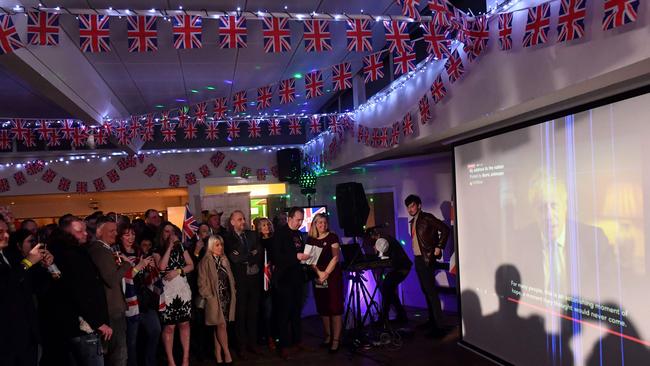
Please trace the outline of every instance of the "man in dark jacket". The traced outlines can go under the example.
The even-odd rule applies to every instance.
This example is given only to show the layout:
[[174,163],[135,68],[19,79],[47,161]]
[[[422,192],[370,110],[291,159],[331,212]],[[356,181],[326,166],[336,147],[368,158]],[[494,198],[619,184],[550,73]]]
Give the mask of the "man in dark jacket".
[[245,358],[244,350],[255,354],[259,353],[256,348],[258,312],[262,287],[262,277],[263,263],[262,250],[258,235],[254,231],[246,230],[246,221],[243,211],[235,210],[230,216],[229,220],[232,230],[225,235],[225,252],[231,264],[233,275],[237,286],[236,297],[235,323],[239,358]]
[[443,316],[440,301],[435,282],[435,273],[434,262],[442,256],[442,252],[446,244],[449,233],[449,228],[442,222],[429,213],[423,212],[421,208],[422,203],[420,198],[415,195],[409,195],[405,200],[405,204],[408,212],[412,219],[409,222],[415,266],[416,271],[422,291],[426,298],[429,318],[426,327],[431,329],[430,336],[439,336],[444,334],[442,328]]

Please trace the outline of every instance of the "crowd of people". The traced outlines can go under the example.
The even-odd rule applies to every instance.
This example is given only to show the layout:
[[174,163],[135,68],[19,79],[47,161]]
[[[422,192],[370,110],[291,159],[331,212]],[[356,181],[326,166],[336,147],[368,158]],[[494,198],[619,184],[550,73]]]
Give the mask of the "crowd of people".
[[[340,349],[344,308],[343,274],[340,263],[340,238],[330,230],[327,215],[319,214],[314,217],[306,239],[299,230],[305,217],[303,209],[294,207],[281,217],[255,219],[250,231],[244,212],[236,210],[222,223],[222,213],[214,210],[207,213],[194,238],[183,243],[181,230],[152,209],[146,211],[143,218],[131,220],[118,214],[97,212],[83,219],[70,214],[60,217],[58,223],[40,227],[32,220],[24,220],[15,231],[12,224],[0,216],[0,365],[159,365],[163,359],[169,365],[189,365],[190,353],[197,359],[212,359],[219,363],[233,363],[232,349],[240,361],[266,352],[264,347],[286,359],[309,348],[302,341],[301,317],[307,283],[312,286],[318,314],[322,317],[324,334],[321,346],[333,354]],[[406,277],[412,264],[397,240],[371,231],[370,236],[380,244],[379,250],[395,258],[396,267],[388,273],[382,290],[385,310],[394,305],[399,321],[406,321],[406,314],[397,295],[397,285]],[[420,239],[419,249],[430,251],[428,261],[439,254],[440,244],[446,241],[445,234],[434,245],[435,249],[423,246],[425,232],[419,222],[432,219],[419,211],[421,202],[407,201],[407,205],[418,203],[411,225],[415,243]],[[421,280],[434,327],[440,318],[435,289],[424,288],[431,282]],[[305,252],[306,245],[319,248],[317,259]],[[416,267],[420,276],[420,258],[415,257]]]

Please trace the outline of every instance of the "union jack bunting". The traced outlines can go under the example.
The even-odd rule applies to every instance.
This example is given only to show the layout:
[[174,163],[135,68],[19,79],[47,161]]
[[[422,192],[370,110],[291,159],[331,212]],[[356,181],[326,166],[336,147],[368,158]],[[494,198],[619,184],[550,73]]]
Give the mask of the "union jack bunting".
[[161,129],[165,129],[166,130],[170,129],[171,121],[169,116],[170,112],[171,111],[162,111],[161,114]]
[[605,30],[609,30],[630,23],[636,22],[638,15],[639,0],[605,0],[604,5],[604,13],[602,29]]
[[140,130],[139,121],[138,117],[132,115],[131,120],[131,124],[129,125],[128,132],[128,137],[130,140],[134,140],[140,137]]
[[278,92],[280,96],[280,104],[286,104],[291,103],[295,101],[295,78],[289,78],[291,79],[281,80],[280,83]]
[[431,91],[432,97],[434,101],[436,104],[445,97],[447,91],[445,86],[440,75],[438,75],[435,80],[432,84],[430,89]]
[[7,192],[11,190],[9,182],[7,178],[4,178],[0,179],[0,192]]
[[245,17],[228,16],[220,17],[220,22],[219,35],[221,48],[247,48],[247,34],[246,21]]
[[347,21],[347,28],[346,32],[347,38],[347,47],[348,51],[362,52],[367,51],[372,51],[372,46],[371,42],[372,38],[372,32],[370,26],[370,21],[367,19],[355,19]]
[[68,140],[72,139],[73,129],[72,123],[74,123],[70,120],[64,120],[62,126],[60,130],[62,132],[63,136],[64,139]]
[[36,11],[27,12],[28,17],[27,28],[27,35],[28,43],[32,45],[51,46],[59,45],[59,14]]
[[379,128],[373,128],[372,131],[371,142],[370,146],[375,147],[379,147],[381,142],[381,133]]
[[447,38],[448,32],[446,27],[438,26],[433,22],[422,23],[424,31],[423,39],[427,42],[427,53],[434,55],[435,59],[441,59],[450,54],[450,50],[451,40]]
[[71,182],[70,180],[64,177],[61,177],[59,181],[58,187],[58,190],[67,192],[70,188]]
[[104,191],[106,188],[105,184],[102,178],[101,177],[94,180],[93,179],[93,184],[95,188],[95,191],[100,192],[100,191]]
[[74,147],[79,147],[85,145],[88,135],[84,127],[75,127],[73,133],[71,144]]
[[344,90],[352,87],[351,78],[352,80],[351,66],[350,62],[346,62],[332,66],[332,70],[333,90],[336,91]]
[[118,140],[118,143],[122,145],[128,145],[130,142],[128,131],[128,129],[124,121],[121,121],[118,126],[118,127],[115,128],[115,135]]
[[186,111],[186,107],[182,107],[180,108],[179,109],[179,113],[177,117],[178,121],[178,123],[177,127],[182,128],[186,127],[187,124],[190,118]]
[[187,184],[190,185],[196,184],[197,182],[196,174],[194,172],[190,172],[185,174],[185,179]]
[[207,102],[200,102],[194,105],[194,115],[196,123],[200,124],[204,124],[207,116]]
[[120,180],[120,178],[119,173],[114,169],[110,169],[106,174],[107,177],[111,183],[115,183]]
[[300,118],[295,117],[291,117],[290,119],[289,117],[289,134],[292,135],[302,135],[302,127],[300,122]]
[[173,187],[178,187],[180,183],[180,176],[175,174],[170,174],[169,177],[168,186]]
[[281,134],[281,131],[280,120],[275,118],[273,118],[268,121],[268,135],[271,136],[277,136]]
[[257,89],[257,103],[256,107],[258,111],[262,109],[271,107],[272,91],[272,87],[270,86],[265,86]]
[[13,176],[16,183],[19,186],[24,184],[27,183],[27,179],[23,172],[18,172],[13,175]]
[[499,41],[499,45],[501,50],[508,50],[512,49],[512,27],[513,13],[502,13],[498,15],[499,29],[498,37]]
[[218,129],[218,124],[215,122],[209,122],[206,127],[205,132],[205,138],[208,140],[214,140],[218,139],[219,132]]
[[454,15],[454,7],[449,3],[445,0],[429,0],[428,5],[432,13],[432,17],[435,24],[441,26],[451,26],[451,19]]
[[558,42],[564,42],[582,38],[585,34],[585,29],[584,22],[586,14],[586,0],[561,0],[560,5],[558,21]]
[[0,149],[4,150],[8,150],[12,148],[12,144],[13,140],[11,136],[10,135],[8,130],[0,130]]
[[[266,179],[267,174],[267,170],[263,168],[257,170],[257,180],[260,181],[265,181]],[[266,257],[266,252],[265,255]],[[266,278],[266,275],[265,276]]]
[[472,21],[467,23],[466,27],[464,28],[465,36],[465,43],[468,48],[468,55],[473,59],[477,57],[487,48],[489,37],[489,25],[487,16],[478,16]]
[[384,21],[384,25],[387,31],[385,35],[386,40],[389,44],[389,52],[398,52],[403,53],[407,50],[411,49],[409,42],[410,42],[410,38],[409,34],[407,30],[407,23],[398,21]]
[[420,3],[419,0],[397,0],[397,4],[402,6],[402,15],[416,20],[420,18],[420,15],[418,9],[417,9]]
[[331,133],[337,134],[341,132],[342,132],[342,127],[339,123],[336,115],[331,115],[333,116],[328,116],[329,124],[329,129]]
[[233,160],[229,160],[226,164],[224,170],[229,173],[233,172],[236,168],[238,164],[234,161]]
[[248,179],[250,176],[252,169],[249,167],[241,167],[240,173],[240,177],[246,179]]
[[88,191],[88,182],[84,181],[80,181],[76,182],[76,192],[79,193],[87,193]]
[[527,22],[523,39],[523,47],[529,47],[539,45],[546,43],[548,39],[548,33],[550,29],[550,4],[548,2],[528,9]]
[[461,78],[464,72],[464,67],[460,56],[457,50],[455,50],[450,57],[446,60],[445,66],[449,79],[452,84],[456,81]]
[[310,132],[313,134],[317,134],[321,132],[322,128],[319,116],[314,115],[310,117]]
[[364,65],[363,70],[365,83],[377,80],[384,77],[383,68],[383,61],[381,58],[382,54],[379,52],[364,57]]
[[78,14],[79,24],[80,47],[83,52],[108,52],[111,50],[110,45],[110,35],[109,28],[110,18],[108,15],[86,14]]
[[153,141],[154,137],[155,122],[154,119],[153,113],[148,113],[150,114],[147,114],[143,130],[142,131],[141,137],[142,141],[146,142],[149,141]]
[[213,155],[210,159],[211,162],[215,168],[218,168],[224,160],[225,159],[225,155],[223,152],[219,151]]
[[399,144],[400,132],[400,123],[398,122],[394,122],[391,131],[390,146],[394,146]]
[[23,141],[27,140],[28,134],[29,136],[30,129],[27,125],[27,122],[21,119],[15,119],[12,124],[11,130],[12,134],[12,137],[17,140],[21,140]]
[[239,91],[234,94],[233,98],[233,102],[234,112],[238,113],[246,111],[247,107],[247,98],[246,91]]
[[199,171],[203,178],[210,176],[211,172],[207,164],[203,164],[203,165],[199,167]]
[[48,122],[44,120],[40,120],[39,123],[38,131],[39,135],[39,139],[43,141],[46,141],[52,133],[54,133],[55,129],[49,126]]
[[228,138],[231,139],[239,138],[240,136],[240,128],[239,126],[240,122],[236,121],[230,121],[228,122],[227,123],[227,128]]
[[329,21],[323,20],[306,20],[304,23],[304,33],[303,37],[305,42],[305,50],[308,52],[319,52],[332,50],[331,39],[331,35],[329,29]]
[[26,171],[28,175],[34,175],[39,173],[44,170],[45,162],[42,160],[36,160],[36,161],[28,163],[25,165]]
[[140,52],[157,51],[158,49],[156,17],[150,16],[127,16],[127,23],[128,26],[127,33],[128,46],[129,52]]
[[311,99],[323,95],[323,85],[324,85],[321,71],[314,71],[305,75],[306,99]]
[[227,103],[227,99],[226,97],[222,97],[220,98],[216,98],[214,101],[213,118],[216,120],[221,120],[225,119],[225,114],[227,110],[226,101]]
[[416,56],[415,52],[413,52],[407,49],[405,53],[399,52],[394,56],[393,61],[395,65],[395,75],[407,73],[415,70],[416,66],[415,65]]
[[382,127],[381,129],[381,133],[379,138],[380,142],[379,146],[383,148],[387,148],[389,145],[389,134],[388,127]]
[[402,124],[402,131],[404,135],[405,136],[414,134],[414,126],[412,120],[411,113],[409,112],[403,117]]
[[291,50],[290,38],[291,34],[288,24],[288,18],[282,18],[270,17],[272,18],[263,17],[263,31],[264,49],[266,53],[272,52],[276,53],[281,52],[286,52]]
[[251,138],[257,138],[261,137],[261,128],[258,120],[252,120],[248,121],[248,137]]
[[[102,126],[94,130],[94,137],[96,145],[107,145],[109,141],[110,134],[112,133]],[[49,141],[48,139],[48,146],[57,146],[61,143],[59,143],[58,133],[54,133]]]
[[44,181],[48,183],[51,183],[57,175],[57,173],[53,170],[50,168],[49,168],[42,174],[41,179]]
[[420,99],[420,100],[418,104],[419,108],[420,118],[422,124],[425,124],[430,121],[431,115],[430,110],[430,106],[428,98],[426,94]]
[[161,133],[163,136],[163,142],[175,142],[176,140],[176,131],[175,127],[170,124],[169,128],[165,129],[161,129]]
[[184,139],[196,139],[198,130],[194,121],[188,121],[185,126],[184,129]]
[[172,17],[172,22],[173,26],[172,28],[174,47],[176,49],[189,49],[202,48],[201,36],[202,28],[202,19],[200,16],[190,15],[177,15]]

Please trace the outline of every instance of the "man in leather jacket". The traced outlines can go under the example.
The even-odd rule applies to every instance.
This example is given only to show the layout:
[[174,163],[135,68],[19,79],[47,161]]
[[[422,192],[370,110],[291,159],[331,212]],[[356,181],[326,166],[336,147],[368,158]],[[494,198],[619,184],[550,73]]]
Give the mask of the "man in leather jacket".
[[449,233],[449,228],[442,222],[429,213],[421,211],[421,199],[415,195],[409,195],[405,200],[405,204],[408,212],[411,217],[409,221],[409,228],[412,239],[412,245],[414,256],[415,267],[419,282],[427,303],[429,319],[425,327],[430,329],[429,336],[438,336],[444,334],[442,327],[443,316],[440,301],[435,282],[435,273],[434,262],[442,256],[442,252],[446,244]]

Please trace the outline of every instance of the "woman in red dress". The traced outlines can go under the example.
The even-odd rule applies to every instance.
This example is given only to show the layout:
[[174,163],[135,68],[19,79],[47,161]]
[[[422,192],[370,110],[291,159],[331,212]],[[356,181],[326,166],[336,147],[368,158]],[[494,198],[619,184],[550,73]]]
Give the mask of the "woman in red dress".
[[317,310],[323,321],[325,337],[323,345],[330,347],[330,353],[338,352],[342,329],[342,315],[344,311],[344,303],[342,271],[339,264],[340,242],[337,235],[329,231],[327,215],[317,214],[313,220],[309,232],[308,244],[322,249],[316,264],[312,266],[318,277],[314,280],[314,294]]

